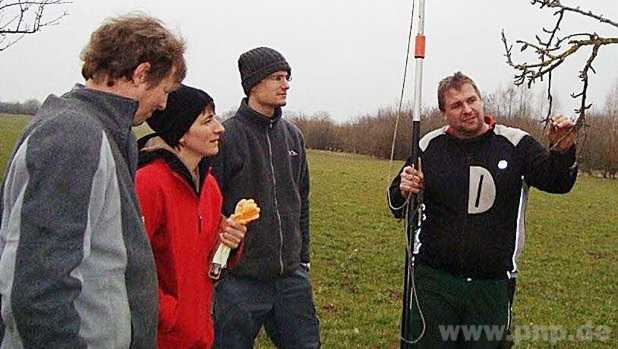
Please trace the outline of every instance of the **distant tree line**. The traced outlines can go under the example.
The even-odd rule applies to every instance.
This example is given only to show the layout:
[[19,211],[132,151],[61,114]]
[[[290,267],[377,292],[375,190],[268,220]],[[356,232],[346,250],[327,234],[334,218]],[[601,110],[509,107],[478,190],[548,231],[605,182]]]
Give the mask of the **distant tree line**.
[[4,113],[5,114],[33,115],[37,112],[41,105],[41,102],[36,99],[29,99],[22,103],[18,102],[0,102],[0,114]]
[[[390,158],[397,115],[397,108],[390,106],[343,123],[336,123],[327,112],[318,112],[311,115],[300,113],[291,113],[286,115],[303,131],[307,147],[315,149],[364,154],[383,159]],[[618,173],[618,80],[606,97],[605,103],[602,109],[589,111],[584,128],[578,141],[578,162],[581,170],[585,172],[615,178]],[[543,110],[547,108],[547,100],[544,95],[536,95],[523,86],[517,87],[509,86],[484,95],[485,111],[495,117],[499,123],[523,129],[539,140],[543,139]],[[403,160],[409,155],[411,138],[409,107],[401,112],[394,149],[394,159]],[[0,102],[0,114],[21,114],[34,115],[41,105],[37,99],[30,99],[23,102]],[[437,108],[423,110],[421,133],[424,134],[445,124],[443,118]],[[227,111],[220,115],[225,119],[233,115],[235,111]],[[559,100],[554,96],[554,106],[559,105]]]
[[[398,108],[382,108],[373,114],[367,114],[343,123],[336,123],[327,112],[319,112],[309,115],[294,113],[288,116],[303,132],[306,144],[308,148],[369,155],[383,159],[390,159]],[[585,172],[615,178],[618,171],[618,81],[606,97],[605,107],[601,110],[589,111],[585,127],[580,132],[578,143],[578,161],[580,169]],[[547,106],[547,98],[542,95],[536,95],[524,86],[518,87],[511,86],[483,96],[486,112],[494,116],[499,123],[523,129],[539,140],[544,140],[544,110]],[[411,123],[409,109],[402,111],[398,126],[394,151],[394,159],[402,160],[408,157],[410,151],[411,133],[410,127]],[[442,116],[437,108],[423,110],[421,132],[424,134],[445,124]],[[554,97],[554,106],[560,102]]]

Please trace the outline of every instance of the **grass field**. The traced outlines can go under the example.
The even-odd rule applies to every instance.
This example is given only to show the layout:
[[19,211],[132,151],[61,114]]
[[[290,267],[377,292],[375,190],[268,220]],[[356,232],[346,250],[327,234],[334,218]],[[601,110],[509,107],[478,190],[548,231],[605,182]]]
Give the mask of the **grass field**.
[[[385,200],[385,188],[388,181],[388,162],[361,156],[315,151],[310,151],[312,222],[312,277],[318,311],[321,321],[323,348],[398,348],[404,238],[401,224],[388,215]],[[533,328],[562,329],[569,335],[575,335],[586,326],[592,326],[598,335],[607,337],[607,341],[561,341],[554,343],[544,340],[518,342],[517,348],[617,348],[618,342],[618,181],[581,176],[571,193],[559,197],[532,190],[527,217],[526,249],[520,263],[520,273],[514,309],[516,331]],[[26,124],[23,118],[0,116],[0,160],[3,167],[21,127]],[[258,348],[271,348],[262,337]],[[530,332],[519,332],[529,338]]]

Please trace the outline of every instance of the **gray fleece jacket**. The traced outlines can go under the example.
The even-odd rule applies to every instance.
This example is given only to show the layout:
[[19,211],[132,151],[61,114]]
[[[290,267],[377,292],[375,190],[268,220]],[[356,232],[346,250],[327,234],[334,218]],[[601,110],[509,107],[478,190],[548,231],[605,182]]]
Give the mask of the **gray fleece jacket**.
[[238,276],[245,276],[265,280],[271,280],[289,274],[298,268],[301,262],[308,263],[310,259],[309,202],[309,175],[305,153],[303,136],[297,127],[281,117],[281,109],[277,108],[273,117],[269,118],[251,109],[244,98],[234,117],[224,121],[225,132],[222,137],[219,154],[212,162],[212,170],[222,190],[224,199],[223,212],[227,217],[234,212],[235,205],[242,198],[253,198],[261,209],[260,218],[249,224],[242,255],[230,272]]
[[7,169],[5,181],[0,192],[0,254],[1,348],[154,348],[156,344],[157,312],[157,281],[153,256],[144,231],[133,182],[137,161],[136,141],[130,130],[137,103],[130,99],[91,90],[79,85],[61,97],[49,96],[18,142]]

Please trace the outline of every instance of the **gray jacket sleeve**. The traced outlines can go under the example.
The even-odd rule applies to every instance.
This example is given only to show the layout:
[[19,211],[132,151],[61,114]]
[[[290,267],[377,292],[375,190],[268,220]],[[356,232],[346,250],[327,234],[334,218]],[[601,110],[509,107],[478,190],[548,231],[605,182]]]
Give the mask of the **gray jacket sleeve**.
[[85,340],[80,337],[80,316],[76,310],[73,302],[80,292],[82,283],[81,276],[74,272],[84,257],[85,236],[91,219],[88,214],[93,180],[97,167],[101,149],[101,132],[95,132],[85,119],[63,124],[52,119],[32,133],[22,146],[13,163],[16,173],[23,173],[19,178],[8,178],[22,194],[14,203],[19,213],[10,217],[16,228],[19,242],[14,251],[14,269],[11,293],[11,305],[15,326],[26,348],[86,348]]

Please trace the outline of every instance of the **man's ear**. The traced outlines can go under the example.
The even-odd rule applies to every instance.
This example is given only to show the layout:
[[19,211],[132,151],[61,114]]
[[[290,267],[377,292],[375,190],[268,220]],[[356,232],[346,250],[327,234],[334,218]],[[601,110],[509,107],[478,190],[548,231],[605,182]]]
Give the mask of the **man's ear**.
[[136,86],[147,82],[147,80],[150,68],[151,68],[151,64],[147,62],[143,62],[138,65],[133,72],[132,81]]

